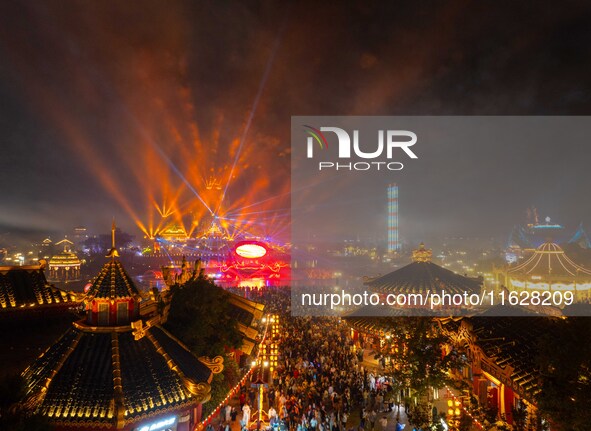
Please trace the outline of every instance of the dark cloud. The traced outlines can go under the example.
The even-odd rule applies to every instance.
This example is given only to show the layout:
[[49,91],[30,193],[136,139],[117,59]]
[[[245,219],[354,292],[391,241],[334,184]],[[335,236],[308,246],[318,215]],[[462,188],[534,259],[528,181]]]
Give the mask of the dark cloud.
[[[455,114],[552,115],[588,114],[590,110],[590,12],[586,2],[564,2],[553,7],[537,2],[292,2],[248,2],[182,1],[104,2],[4,2],[0,7],[0,136],[1,141],[0,180],[4,185],[0,225],[64,230],[81,223],[99,226],[116,214],[132,230],[134,216],[145,220],[151,201],[169,193],[163,183],[183,188],[183,183],[161,156],[163,152],[183,173],[195,171],[189,181],[197,187],[198,179],[215,169],[228,176],[239,141],[261,87],[260,99],[237,166],[242,176],[229,188],[230,197],[260,200],[283,193],[289,185],[289,127],[291,115]],[[581,209],[554,189],[543,193],[526,187],[502,205],[518,214],[528,205],[537,204],[570,218],[591,218],[590,214],[574,214]],[[458,229],[454,222],[442,220],[441,229]],[[260,86],[267,70],[269,78]]]

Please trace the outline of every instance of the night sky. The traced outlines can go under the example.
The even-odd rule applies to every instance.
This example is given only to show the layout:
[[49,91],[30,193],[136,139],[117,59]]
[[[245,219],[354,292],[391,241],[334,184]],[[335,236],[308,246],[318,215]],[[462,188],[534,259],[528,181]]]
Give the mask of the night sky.
[[[135,220],[145,223],[162,197],[176,195],[180,206],[203,188],[203,177],[233,177],[227,188],[227,203],[238,208],[249,202],[266,201],[261,209],[284,208],[289,187],[290,119],[292,115],[583,115],[591,114],[591,8],[583,2],[559,2],[548,8],[545,2],[330,2],[248,2],[148,1],[42,2],[1,2],[0,7],[0,181],[2,188],[0,231],[67,231],[79,224],[106,231],[114,215],[123,228],[139,235]],[[512,193],[505,193],[508,184],[502,181],[492,198],[503,197],[502,204],[476,214],[478,192],[470,192],[470,199],[452,199],[456,211],[472,214],[460,225],[444,211],[450,205],[444,196],[433,195],[429,206],[438,216],[439,228],[452,234],[500,234],[523,220],[527,206],[533,205],[563,224],[591,223],[588,170],[590,147],[563,144],[565,150],[558,162],[553,148],[526,148],[501,156],[489,148],[482,151],[503,170],[505,157],[513,161],[507,167],[525,164],[527,169],[511,173]],[[474,160],[454,157],[446,161],[446,173],[474,169]],[[491,190],[489,177],[470,174],[470,190]],[[458,179],[452,174],[437,179],[438,186],[457,190]],[[406,206],[404,217],[412,218],[419,207]],[[545,178],[537,190],[535,175]],[[477,162],[487,164],[487,156]]]

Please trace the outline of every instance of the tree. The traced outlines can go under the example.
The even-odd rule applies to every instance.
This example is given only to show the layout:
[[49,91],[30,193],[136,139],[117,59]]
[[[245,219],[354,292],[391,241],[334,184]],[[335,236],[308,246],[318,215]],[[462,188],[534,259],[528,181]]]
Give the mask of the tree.
[[238,329],[236,319],[232,316],[233,308],[229,300],[231,294],[223,290],[202,274],[182,285],[172,285],[171,290],[172,298],[167,322],[165,327],[188,346],[197,356],[213,356],[224,355],[226,348],[237,348],[241,346],[243,336]]
[[535,414],[531,414],[529,419],[527,431],[549,431],[549,427],[548,423],[544,421],[540,414],[534,413]]
[[216,407],[222,403],[230,391],[240,380],[240,372],[238,366],[233,358],[226,356],[224,359],[224,369],[222,373],[214,375],[211,385],[211,399],[203,405],[203,415],[206,416],[210,414]]
[[407,409],[407,416],[410,423],[419,427],[424,428],[431,424],[431,410],[427,404],[420,403],[413,407]]
[[211,384],[210,400],[206,402],[203,406],[203,415],[207,416],[224,400],[228,393],[229,388],[225,381],[225,377],[223,373],[221,373],[213,376]]
[[443,346],[447,343],[447,339],[438,329],[431,318],[425,317],[405,317],[403,318],[392,318],[388,329],[390,337],[390,341],[386,343],[384,354],[392,355],[392,376],[398,385],[411,389],[419,404],[413,408],[414,414],[411,420],[413,424],[423,428],[430,425],[430,413],[430,409],[429,388],[440,388],[447,384],[452,384],[453,380],[448,373],[453,369],[457,369],[463,365],[463,359],[454,351],[448,354],[443,354]]
[[403,384],[412,389],[417,395],[426,395],[429,388],[440,388],[453,382],[448,373],[453,369],[460,367],[463,363],[459,355],[454,351],[446,355],[443,354],[443,347],[448,340],[437,330],[431,318],[421,317],[414,317],[410,318],[395,318],[391,327],[393,342],[393,352],[392,356],[393,368],[393,377]]

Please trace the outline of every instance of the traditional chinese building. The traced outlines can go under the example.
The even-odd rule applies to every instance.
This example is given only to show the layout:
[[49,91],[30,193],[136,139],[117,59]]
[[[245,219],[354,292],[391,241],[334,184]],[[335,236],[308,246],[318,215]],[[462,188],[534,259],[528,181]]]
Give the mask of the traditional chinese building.
[[232,318],[236,320],[238,330],[243,334],[242,346],[232,352],[236,361],[239,365],[244,366],[244,359],[249,356],[254,354],[259,340],[257,341],[262,328],[261,321],[263,318],[265,305],[234,294],[230,293],[229,301],[232,305]]
[[501,318],[495,310],[489,310],[482,315],[473,317],[449,318],[437,319],[438,323],[450,341],[450,344],[466,353],[468,360],[468,366],[462,370],[460,377],[471,384],[471,392],[478,400],[481,406],[496,409],[500,417],[505,419],[510,425],[513,421],[513,412],[520,404],[528,410],[530,415],[536,411],[535,399],[540,390],[539,382],[540,374],[537,362],[539,354],[539,342],[542,337],[554,334],[558,338],[556,318],[544,317],[510,317],[506,316]]
[[530,257],[521,263],[512,265],[495,271],[498,282],[503,285],[510,291],[567,292],[573,292],[576,302],[588,302],[591,298],[591,270],[584,268],[571,260],[560,246],[551,242],[546,242],[538,247]]
[[57,246],[63,246],[63,250],[51,257],[48,263],[49,277],[48,277],[50,281],[59,282],[65,282],[78,281],[80,278],[80,274],[81,262],[77,255],[72,251],[71,247],[74,243],[66,239],[65,239],[55,244]]
[[60,430],[87,430],[100,429],[113,430],[188,431],[200,420],[202,403],[210,398],[210,383],[214,373],[222,372],[224,360],[220,357],[212,361],[194,356],[182,343],[160,326],[158,317],[145,321],[139,318],[139,305],[143,298],[118,260],[117,250],[113,246],[108,259],[85,297],[86,318],[77,322],[23,373],[26,384],[26,394],[21,404],[30,411],[44,416]]
[[[454,349],[466,356],[466,365],[461,369],[455,370],[454,377],[467,383],[470,389],[469,393],[477,399],[480,406],[496,412],[498,418],[512,425],[514,410],[521,406],[526,409],[531,420],[535,419],[537,410],[535,400],[540,391],[540,371],[536,361],[540,354],[539,347],[540,339],[545,336],[559,337],[557,318],[536,316],[524,309],[519,317],[511,316],[499,317],[499,311],[491,309],[481,315],[470,317],[457,317],[433,318],[433,322],[449,341],[444,351],[448,354]],[[389,338],[389,334],[397,323],[394,318],[351,316],[345,319],[351,328],[351,336],[355,341],[362,340],[366,348],[380,351]],[[434,398],[443,393],[433,387]],[[465,406],[469,405],[468,399],[464,398]],[[531,317],[522,317],[528,312]]]
[[440,293],[444,288],[446,292],[453,294],[467,291],[471,293],[479,293],[482,284],[482,280],[477,278],[469,278],[453,272],[436,264],[431,261],[432,255],[432,251],[425,248],[424,244],[420,244],[419,249],[413,251],[413,262],[386,275],[369,280],[365,284],[373,290],[386,293],[414,293],[423,294],[427,292],[435,292]]
[[40,265],[20,266],[0,266],[0,317],[9,317],[13,320],[17,315],[28,319],[34,314],[45,317],[49,314],[62,313],[68,308],[76,305],[78,301],[73,295],[54,286],[47,282],[43,271],[44,267]]
[[[440,294],[444,291],[449,295],[469,293],[467,294],[479,294],[483,283],[482,278],[471,278],[455,273],[432,262],[432,251],[428,249],[421,243],[418,249],[413,251],[413,262],[388,274],[368,280],[365,284],[370,291],[385,295],[414,294],[425,298],[424,304],[428,303],[426,297],[430,294]],[[417,314],[428,314],[425,306],[416,306]],[[408,304],[403,315],[412,314],[412,305]],[[391,311],[385,315],[398,315],[397,310],[388,307]],[[460,311],[455,307],[451,307],[456,314]],[[437,311],[443,311],[440,306]],[[373,307],[374,313],[377,307]]]
[[[432,262],[432,251],[428,249],[421,243],[418,249],[414,250],[412,256],[413,262],[388,274],[369,280],[365,283],[369,290],[383,294],[396,295],[400,294],[425,296],[431,293],[441,294],[444,289],[448,294],[479,293],[482,285],[482,279],[466,277],[455,273]],[[351,327],[351,335],[354,340],[364,338],[366,345],[379,350],[388,336],[389,328],[396,324],[392,317],[419,315],[432,315],[429,305],[397,307],[384,305],[372,306],[368,305],[355,310],[346,317],[346,321]],[[463,310],[451,307],[448,311],[458,314]],[[436,310],[440,316],[445,310],[440,308]]]

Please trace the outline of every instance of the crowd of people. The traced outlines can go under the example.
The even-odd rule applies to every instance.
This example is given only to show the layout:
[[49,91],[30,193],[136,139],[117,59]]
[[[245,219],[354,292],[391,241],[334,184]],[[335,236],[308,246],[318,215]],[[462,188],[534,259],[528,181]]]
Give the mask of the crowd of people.
[[[388,419],[385,413],[391,411],[393,394],[385,377],[376,375],[363,366],[363,349],[356,346],[350,336],[349,327],[336,318],[293,317],[289,315],[289,296],[271,295],[265,299],[268,310],[282,315],[282,333],[287,335],[281,338],[279,364],[273,373],[267,394],[269,423],[273,427],[286,429],[290,431],[348,431],[358,426],[361,431],[381,431],[386,429]],[[246,389],[240,400],[243,413],[242,428],[249,428],[251,406],[255,400],[247,400]],[[352,428],[349,418],[352,413],[358,413],[359,420]],[[399,431],[405,426],[397,422],[395,429]]]

